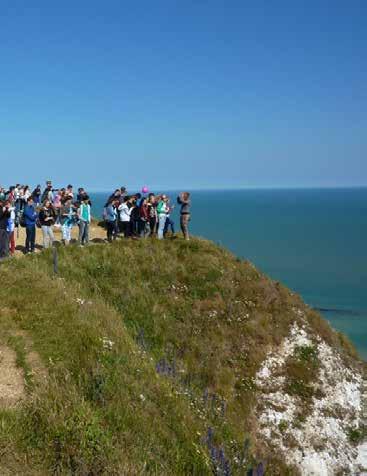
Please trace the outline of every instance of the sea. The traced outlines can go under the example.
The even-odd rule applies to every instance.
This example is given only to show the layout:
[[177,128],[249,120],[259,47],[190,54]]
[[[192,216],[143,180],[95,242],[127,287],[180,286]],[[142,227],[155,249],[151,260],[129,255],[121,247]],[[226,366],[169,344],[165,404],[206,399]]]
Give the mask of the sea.
[[[321,312],[334,328],[346,334],[352,341],[362,357],[367,360],[367,188],[326,189],[264,189],[192,191],[192,219],[190,227],[193,234],[209,239],[229,249],[237,256],[252,261],[256,267],[301,295],[306,303]],[[110,192],[102,193],[92,193],[94,216],[101,216],[104,203]],[[177,209],[172,215],[179,230],[179,214]],[[178,192],[172,191],[167,194],[175,201]]]

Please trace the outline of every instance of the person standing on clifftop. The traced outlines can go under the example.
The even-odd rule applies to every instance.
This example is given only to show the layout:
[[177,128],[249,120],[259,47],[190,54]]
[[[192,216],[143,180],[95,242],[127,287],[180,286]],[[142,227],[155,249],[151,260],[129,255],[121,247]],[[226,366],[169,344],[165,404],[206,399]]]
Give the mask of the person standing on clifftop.
[[32,197],[36,206],[38,206],[40,205],[41,197],[41,187],[40,185],[36,185],[38,186],[33,190],[32,195]]
[[130,238],[132,234],[131,226],[131,222],[130,220],[132,211],[135,207],[133,203],[133,197],[125,196],[122,204],[118,207],[119,215],[119,219],[121,227],[120,231],[123,233],[125,238]]
[[84,195],[78,209],[79,227],[79,243],[81,246],[85,245],[89,243],[89,231],[91,220],[91,207],[88,195]]
[[149,224],[150,232],[149,236],[155,236],[156,231],[157,217],[157,215],[156,204],[157,206],[155,194],[151,193],[150,192],[147,203],[149,215]]
[[27,203],[24,209],[24,220],[26,231],[25,254],[29,253],[29,252],[33,253],[35,251],[36,229],[36,224],[37,214],[36,210],[34,206],[33,198],[31,196],[27,198]]
[[118,216],[117,209],[119,206],[119,198],[110,198],[105,206],[103,216],[105,221],[107,233],[107,241],[111,243],[113,239],[116,239],[116,232],[115,234],[117,218]]
[[76,214],[74,209],[72,205],[72,201],[71,198],[67,197],[60,211],[60,220],[62,227],[62,234],[63,240],[65,245],[69,245],[71,238],[71,231],[73,226],[75,222],[75,218]]
[[46,200],[49,200],[51,203],[53,200],[53,190],[52,183],[50,180],[46,182],[46,187],[42,194],[40,202],[44,204]]
[[7,206],[10,213],[10,216],[8,220],[8,224],[7,229],[8,233],[9,245],[10,255],[13,256],[15,252],[15,221],[16,219],[15,208],[9,201],[5,203],[5,206]]
[[174,222],[171,217],[171,215],[174,209],[174,205],[170,205],[170,198],[168,198],[167,203],[168,208],[168,212],[166,218],[165,226],[164,229],[163,236],[166,237],[169,230],[170,227],[171,229],[172,237],[175,237],[175,229]]
[[189,222],[191,219],[191,202],[190,193],[188,192],[183,192],[177,197],[177,201],[180,206],[181,204],[180,223],[182,232],[184,236],[185,240],[189,240],[189,235],[188,226]]
[[8,221],[10,217],[9,207],[5,204],[3,200],[0,200],[0,259],[7,257],[9,253],[9,237],[7,229],[8,225]]
[[166,195],[162,195],[159,201],[157,206],[158,224],[158,239],[163,239],[163,237],[167,215],[169,208],[167,204],[167,197]]
[[43,245],[45,249],[50,247],[53,245],[54,239],[53,230],[53,226],[55,223],[56,218],[56,214],[51,202],[47,199],[39,213],[39,219],[42,231],[43,237]]

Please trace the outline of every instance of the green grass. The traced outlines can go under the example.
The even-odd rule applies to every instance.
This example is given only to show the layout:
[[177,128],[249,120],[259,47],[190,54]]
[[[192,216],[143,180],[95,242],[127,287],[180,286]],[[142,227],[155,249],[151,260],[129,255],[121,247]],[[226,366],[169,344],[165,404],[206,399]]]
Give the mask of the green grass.
[[316,346],[303,345],[296,347],[293,354],[287,359],[285,372],[287,380],[286,382],[285,391],[291,395],[295,395],[307,401],[311,399],[315,394],[314,383],[317,382],[318,376],[318,371],[320,364]]
[[[286,474],[287,468],[258,440],[253,414],[256,398],[255,374],[269,349],[282,341],[296,318],[293,307],[302,308],[314,326],[330,344],[340,349],[349,346],[295,296],[282,286],[261,275],[251,264],[241,261],[209,242],[197,239],[187,242],[180,240],[158,242],[154,240],[121,242],[82,249],[73,246],[59,249],[59,274],[53,275],[52,256],[50,251],[3,264],[0,269],[1,279],[7,285],[0,287],[0,331],[6,331],[10,343],[17,352],[18,363],[29,376],[22,340],[11,336],[19,329],[26,332],[48,370],[47,383],[32,382],[26,402],[15,411],[0,413],[0,453],[4,461],[11,458],[19,468],[26,458],[29,474],[168,474],[213,474],[213,462],[210,458],[210,445],[222,450],[233,474],[241,474],[264,458],[268,464],[268,474]],[[317,358],[310,349],[300,349],[289,372],[314,371]],[[252,442],[244,461],[243,446],[248,439]],[[208,445],[207,434],[210,427],[215,438]]]

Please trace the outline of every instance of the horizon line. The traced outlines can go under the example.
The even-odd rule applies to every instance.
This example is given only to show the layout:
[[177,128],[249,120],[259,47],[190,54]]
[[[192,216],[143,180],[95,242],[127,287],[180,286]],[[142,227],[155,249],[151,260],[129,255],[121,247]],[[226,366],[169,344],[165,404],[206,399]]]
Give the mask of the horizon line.
[[[149,190],[165,191],[170,192],[176,192],[180,190],[197,191],[206,191],[210,192],[221,191],[236,191],[259,190],[332,190],[339,190],[362,189],[367,188],[367,184],[362,185],[323,185],[287,186],[289,185],[281,186],[249,186],[237,187],[221,186],[199,187],[173,187],[155,186],[149,187]],[[112,193],[110,192],[118,187],[108,189],[106,188],[95,188],[83,187],[88,189],[92,193]],[[127,186],[127,190],[140,190],[142,186]]]

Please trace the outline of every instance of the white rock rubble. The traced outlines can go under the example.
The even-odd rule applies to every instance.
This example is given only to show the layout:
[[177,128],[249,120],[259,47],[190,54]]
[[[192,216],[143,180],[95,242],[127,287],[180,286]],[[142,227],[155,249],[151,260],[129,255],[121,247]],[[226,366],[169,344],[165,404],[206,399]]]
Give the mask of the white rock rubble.
[[[362,445],[357,450],[348,439],[348,429],[358,427],[362,414],[362,375],[346,367],[337,353],[327,344],[318,337],[316,346],[320,365],[319,376],[317,384],[322,398],[313,397],[310,411],[303,422],[299,422],[299,411],[301,402],[298,397],[285,393],[283,388],[286,377],[280,375],[288,357],[293,354],[297,346],[315,346],[306,327],[294,324],[289,335],[276,351],[268,356],[256,376],[256,382],[260,392],[261,411],[258,415],[260,433],[274,446],[282,452],[287,462],[296,466],[303,476],[331,476],[339,473],[355,475],[359,474],[363,467],[367,450],[366,445]],[[286,443],[292,441],[291,445]]]

